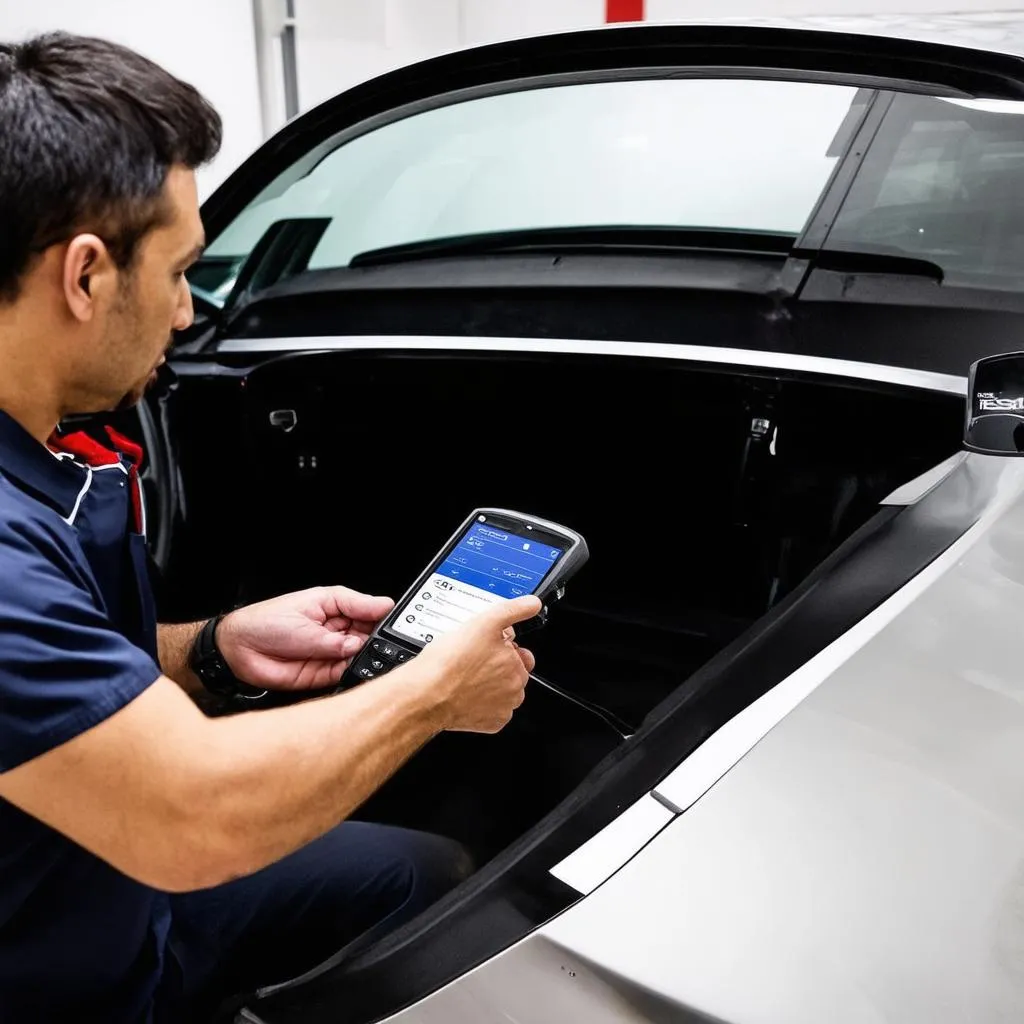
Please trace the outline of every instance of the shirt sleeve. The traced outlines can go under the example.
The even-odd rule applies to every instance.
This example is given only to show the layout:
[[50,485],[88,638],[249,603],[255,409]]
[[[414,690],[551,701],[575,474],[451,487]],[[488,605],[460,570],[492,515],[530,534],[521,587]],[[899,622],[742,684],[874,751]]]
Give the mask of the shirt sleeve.
[[6,771],[64,743],[111,716],[149,687],[162,673],[152,658],[115,630],[100,603],[87,571],[75,558],[74,549],[41,524],[20,522],[0,524],[0,772]]

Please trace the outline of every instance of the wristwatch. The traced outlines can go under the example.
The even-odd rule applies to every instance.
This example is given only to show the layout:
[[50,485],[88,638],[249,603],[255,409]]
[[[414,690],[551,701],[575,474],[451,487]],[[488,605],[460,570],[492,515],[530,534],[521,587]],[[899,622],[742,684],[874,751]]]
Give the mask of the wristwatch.
[[227,697],[235,697],[252,700],[266,696],[267,690],[254,687],[237,679],[234,675],[216,644],[215,636],[217,627],[224,617],[223,613],[206,622],[198,634],[190,652],[188,662],[191,669],[199,679],[206,690],[218,696]]

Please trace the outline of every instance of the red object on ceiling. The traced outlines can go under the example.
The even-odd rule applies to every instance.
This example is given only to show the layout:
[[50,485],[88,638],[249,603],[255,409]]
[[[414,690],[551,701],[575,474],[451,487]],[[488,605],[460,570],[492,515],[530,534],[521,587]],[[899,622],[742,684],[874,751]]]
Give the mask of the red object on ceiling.
[[645,0],[606,0],[606,23],[643,21],[645,17]]

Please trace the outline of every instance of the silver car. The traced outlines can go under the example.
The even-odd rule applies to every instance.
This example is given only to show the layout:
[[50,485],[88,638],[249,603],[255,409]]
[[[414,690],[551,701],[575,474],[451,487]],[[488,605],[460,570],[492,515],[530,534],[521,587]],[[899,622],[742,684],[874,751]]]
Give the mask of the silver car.
[[[499,737],[446,735],[427,747],[359,811],[362,818],[430,829],[462,840],[480,864],[474,876],[398,933],[353,944],[306,976],[251,995],[231,1012],[250,1024],[522,1024],[723,1021],[732,1024],[932,1024],[1024,1021],[1024,602],[1024,376],[1020,360],[987,358],[1024,347],[1024,61],[1011,56],[905,41],[773,29],[643,26],[520,40],[449,55],[366,82],[296,120],[255,154],[203,207],[210,249],[190,276],[199,317],[173,351],[174,385],[153,396],[135,425],[153,453],[151,531],[164,619],[191,618],[318,581],[400,594],[470,508],[494,504],[564,522],[587,536],[592,559],[532,643],[539,665],[525,705]],[[967,409],[968,371],[979,360]]]

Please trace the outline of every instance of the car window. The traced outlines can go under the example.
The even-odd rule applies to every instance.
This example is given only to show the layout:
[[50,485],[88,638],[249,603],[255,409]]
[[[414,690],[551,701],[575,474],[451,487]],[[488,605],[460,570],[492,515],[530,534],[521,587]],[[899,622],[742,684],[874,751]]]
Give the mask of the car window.
[[1024,103],[1005,101],[959,101],[920,96],[898,95],[859,171],[826,245],[833,248],[906,255],[931,261],[943,268],[946,283],[1014,291],[1024,291]]
[[309,269],[345,267],[355,254],[387,246],[470,234],[530,228],[598,226],[686,227],[800,234],[842,151],[837,139],[852,127],[849,115],[858,90],[834,85],[777,81],[682,79],[595,83],[548,87],[478,98],[411,115],[329,149],[322,158],[283,172],[211,245],[197,274],[203,276],[201,287],[223,298],[232,283],[232,272],[270,226],[286,218],[325,218],[330,221],[309,261]]

